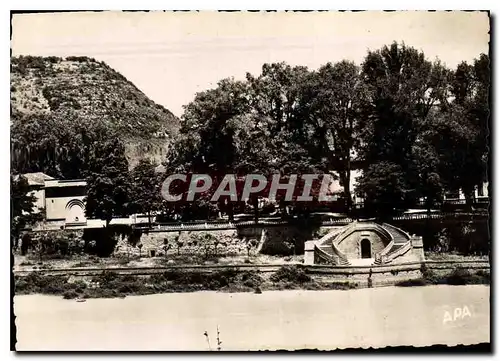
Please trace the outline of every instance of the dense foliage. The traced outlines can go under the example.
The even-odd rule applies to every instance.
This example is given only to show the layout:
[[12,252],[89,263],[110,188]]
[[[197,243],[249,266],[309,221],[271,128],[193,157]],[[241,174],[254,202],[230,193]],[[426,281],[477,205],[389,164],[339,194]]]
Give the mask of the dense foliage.
[[[462,190],[470,204],[475,186],[487,180],[489,103],[489,57],[483,53],[471,65],[463,62],[453,71],[438,61],[430,62],[422,52],[403,44],[394,43],[378,50],[369,52],[360,67],[347,60],[325,65],[314,71],[301,66],[293,67],[284,63],[264,64],[260,76],[247,74],[246,81],[221,80],[215,88],[198,93],[193,101],[185,107],[179,138],[170,149],[166,164],[169,171],[218,174],[230,173],[243,174],[257,173],[268,174],[335,173],[344,189],[342,201],[347,212],[351,209],[352,202],[350,170],[362,168],[364,174],[358,181],[357,194],[365,200],[365,210],[370,215],[388,217],[397,211],[407,209],[422,199],[429,209],[439,203],[446,192]],[[242,207],[238,203],[225,200],[217,209],[230,212],[233,207]],[[300,209],[305,205],[291,202],[294,209]],[[200,196],[197,206],[205,204],[207,200]]]
[[10,206],[11,232],[11,242],[13,247],[17,247],[17,242],[23,229],[39,221],[43,218],[43,214],[35,209],[36,207],[36,197],[31,193],[31,189],[29,187],[28,180],[22,176],[16,176],[10,175],[10,196],[11,202]]
[[99,218],[105,220],[107,226],[114,217],[125,217],[132,213],[133,209],[131,194],[132,185],[128,168],[128,164],[125,155],[125,151],[122,143],[116,139],[98,142],[91,150],[89,157],[89,174],[87,179],[86,216],[90,218]]
[[134,213],[147,214],[151,224],[151,217],[156,214],[162,209],[163,201],[161,194],[161,187],[162,175],[156,172],[156,165],[149,160],[141,160],[138,165],[133,168],[131,172],[131,178],[130,180],[132,184],[130,197]]
[[[462,189],[471,204],[474,187],[487,179],[490,69],[488,55],[482,54],[470,64],[464,62],[450,70],[438,61],[430,62],[422,52],[403,44],[394,43],[378,50],[370,51],[359,66],[349,61],[326,64],[315,70],[283,63],[264,64],[259,75],[246,74],[246,80],[223,79],[214,88],[198,93],[185,108],[179,133],[164,159],[167,172],[204,173],[219,176],[229,173],[241,176],[253,173],[285,176],[308,173],[333,174],[344,188],[341,198],[342,210],[351,211],[351,169],[363,169],[355,192],[365,200],[365,209],[371,215],[386,217],[423,199],[429,209],[441,201],[445,192]],[[220,212],[228,214],[231,220],[239,212],[252,210],[256,219],[259,215],[259,193],[246,202],[223,198],[216,204],[210,203],[210,193],[200,195],[194,203],[167,204],[160,197],[161,177],[155,171],[155,161],[131,161],[128,151],[131,139],[141,137],[151,144],[166,134],[173,134],[170,113],[156,106],[125,79],[106,65],[85,57],[59,58],[18,57],[12,59],[11,99],[13,107],[11,126],[12,170],[15,174],[40,171],[57,178],[83,178],[88,180],[87,215],[107,220],[135,213],[174,215],[179,214],[185,218],[208,218]],[[318,204],[285,201],[278,192],[278,207],[306,214]]]

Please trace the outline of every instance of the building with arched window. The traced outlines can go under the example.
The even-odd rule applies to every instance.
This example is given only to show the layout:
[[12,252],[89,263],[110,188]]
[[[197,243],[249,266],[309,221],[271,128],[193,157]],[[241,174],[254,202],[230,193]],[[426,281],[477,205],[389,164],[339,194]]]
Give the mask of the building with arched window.
[[45,211],[45,222],[60,226],[82,226],[86,225],[87,221],[85,214],[85,208],[84,199],[86,195],[86,188],[87,184],[85,180],[58,180],[39,172],[26,174],[22,175],[27,179],[33,195],[37,198],[36,207],[41,210]]

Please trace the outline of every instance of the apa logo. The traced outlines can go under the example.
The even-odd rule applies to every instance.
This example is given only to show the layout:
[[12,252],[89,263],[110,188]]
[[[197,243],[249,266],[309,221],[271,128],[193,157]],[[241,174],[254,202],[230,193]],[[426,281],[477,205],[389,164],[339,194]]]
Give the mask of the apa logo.
[[470,318],[472,317],[472,313],[470,308],[466,305],[462,306],[464,307],[458,307],[454,308],[452,312],[445,310],[443,318],[443,324],[446,324],[450,322],[454,322],[458,320],[462,320],[465,318]]

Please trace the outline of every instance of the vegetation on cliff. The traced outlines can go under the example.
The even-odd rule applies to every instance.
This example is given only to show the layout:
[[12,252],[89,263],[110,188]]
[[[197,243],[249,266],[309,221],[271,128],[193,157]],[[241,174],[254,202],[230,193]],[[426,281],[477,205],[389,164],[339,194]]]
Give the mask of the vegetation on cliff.
[[68,130],[84,127],[93,127],[96,122],[103,126],[99,130],[112,133],[125,144],[129,161],[133,164],[140,158],[151,158],[159,160],[163,157],[170,142],[177,132],[178,120],[169,110],[151,100],[121,74],[104,63],[88,57],[46,57],[20,56],[11,58],[11,121],[13,165],[22,172],[43,171],[55,176],[66,176],[62,170],[58,175],[53,168],[46,169],[39,162],[39,158],[46,156],[55,158],[67,150],[66,142]]

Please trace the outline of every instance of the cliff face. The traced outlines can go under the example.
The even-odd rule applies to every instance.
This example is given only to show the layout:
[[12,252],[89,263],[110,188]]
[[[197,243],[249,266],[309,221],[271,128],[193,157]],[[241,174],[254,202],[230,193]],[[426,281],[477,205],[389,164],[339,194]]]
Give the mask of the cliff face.
[[68,123],[76,118],[81,121],[105,120],[125,141],[129,161],[132,166],[141,158],[147,157],[159,162],[163,160],[169,144],[178,132],[179,119],[167,109],[151,100],[126,78],[106,64],[87,57],[66,57],[68,58],[20,56],[11,58],[11,122],[22,122],[24,116],[48,115],[52,114],[64,118],[67,113]]

